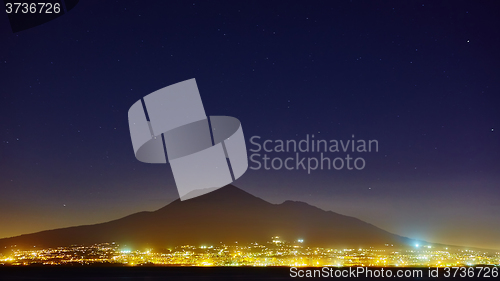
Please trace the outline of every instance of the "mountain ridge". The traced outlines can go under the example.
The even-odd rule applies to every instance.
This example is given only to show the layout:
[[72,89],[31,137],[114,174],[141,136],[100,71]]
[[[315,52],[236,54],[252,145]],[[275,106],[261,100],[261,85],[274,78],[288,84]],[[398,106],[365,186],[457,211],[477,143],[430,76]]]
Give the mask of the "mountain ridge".
[[279,204],[273,204],[251,194],[232,185],[229,185],[201,196],[184,201],[178,199],[155,211],[145,211],[136,213],[114,220],[101,223],[48,230],[7,238],[0,239],[0,249],[9,249],[13,245],[19,248],[48,247],[67,246],[77,244],[90,244],[112,242],[138,247],[162,248],[190,244],[231,243],[237,241],[241,243],[265,242],[275,235],[290,241],[302,239],[312,246],[333,247],[364,247],[388,244],[407,246],[418,241],[391,233],[359,219],[324,210],[304,202],[287,200]]

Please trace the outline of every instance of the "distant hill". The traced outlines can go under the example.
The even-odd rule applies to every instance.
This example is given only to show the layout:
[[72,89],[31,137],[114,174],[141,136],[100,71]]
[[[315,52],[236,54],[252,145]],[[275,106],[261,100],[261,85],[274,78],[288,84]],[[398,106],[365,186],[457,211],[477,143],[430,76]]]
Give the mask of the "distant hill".
[[288,241],[303,239],[305,245],[329,247],[335,248],[381,246],[387,243],[397,247],[413,245],[418,241],[393,234],[355,218],[320,209],[302,202],[286,201],[280,204],[273,204],[252,195],[232,185],[228,185],[205,195],[185,201],[177,200],[154,212],[141,212],[119,219],[104,223],[50,230],[8,238],[0,239],[0,251],[9,249],[13,244],[19,248],[43,248],[81,244],[90,244],[106,242],[114,242],[134,248],[144,249],[145,247],[159,249],[180,245],[215,245],[221,242],[228,243],[268,242],[274,235]]

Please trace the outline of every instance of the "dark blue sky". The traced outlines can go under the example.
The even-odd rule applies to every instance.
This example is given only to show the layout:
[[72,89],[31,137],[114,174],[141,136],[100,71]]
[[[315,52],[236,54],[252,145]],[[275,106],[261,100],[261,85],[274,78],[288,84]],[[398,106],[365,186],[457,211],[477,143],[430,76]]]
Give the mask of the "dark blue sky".
[[[195,1],[83,1],[66,15],[40,26],[17,33],[12,33],[6,14],[0,15],[0,193],[0,238],[52,228],[102,222],[140,211],[158,209],[178,197],[170,166],[145,164],[135,160],[128,130],[127,111],[134,102],[157,89],[191,78],[196,78],[207,115],[232,115],[241,121],[246,139],[256,135],[266,139],[304,139],[307,134],[327,140],[376,139],[379,143],[379,152],[363,154],[367,166],[361,171],[325,171],[249,170],[234,185],[276,204],[288,199],[304,201],[325,209],[357,217],[397,234],[437,242],[496,248],[500,249],[500,203],[499,68],[500,58],[499,5],[493,1],[300,1],[277,2]],[[283,157],[278,153],[270,153],[269,157]]]

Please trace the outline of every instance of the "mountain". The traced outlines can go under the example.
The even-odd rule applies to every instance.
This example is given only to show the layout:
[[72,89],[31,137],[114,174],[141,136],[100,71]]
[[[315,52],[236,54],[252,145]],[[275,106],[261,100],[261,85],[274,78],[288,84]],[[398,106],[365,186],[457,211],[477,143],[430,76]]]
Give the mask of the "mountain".
[[303,238],[305,245],[339,248],[354,247],[381,246],[387,243],[395,246],[414,245],[416,241],[390,233],[370,224],[355,218],[320,209],[302,202],[286,201],[280,204],[273,204],[252,195],[232,185],[228,185],[205,195],[185,201],[177,200],[156,211],[136,213],[126,217],[104,223],[50,230],[8,238],[0,239],[0,251],[15,245],[19,248],[32,247],[43,248],[81,244],[90,244],[108,242],[114,242],[132,247],[145,247],[159,249],[180,245],[215,245],[221,242],[228,243],[268,242],[273,236],[280,236],[282,240],[292,241]]

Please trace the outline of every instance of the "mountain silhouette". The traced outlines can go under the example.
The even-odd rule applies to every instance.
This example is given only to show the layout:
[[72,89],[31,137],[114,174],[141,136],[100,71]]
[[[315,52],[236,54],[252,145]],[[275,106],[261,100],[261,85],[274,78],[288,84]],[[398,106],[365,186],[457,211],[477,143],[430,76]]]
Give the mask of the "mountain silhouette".
[[106,242],[113,242],[133,248],[142,249],[148,248],[163,249],[180,245],[217,245],[221,242],[228,244],[236,242],[240,243],[263,242],[270,241],[271,237],[277,236],[286,241],[304,240],[305,245],[337,248],[383,246],[388,243],[398,247],[413,245],[417,241],[390,233],[370,224],[355,218],[320,209],[303,202],[287,201],[280,204],[273,204],[252,195],[232,185],[228,185],[208,194],[185,201],[176,200],[158,210],[151,212],[140,212],[115,220],[103,223],[50,230],[8,238],[0,239],[0,251],[10,249],[14,244],[18,248],[43,248],[74,245],[87,245]]

